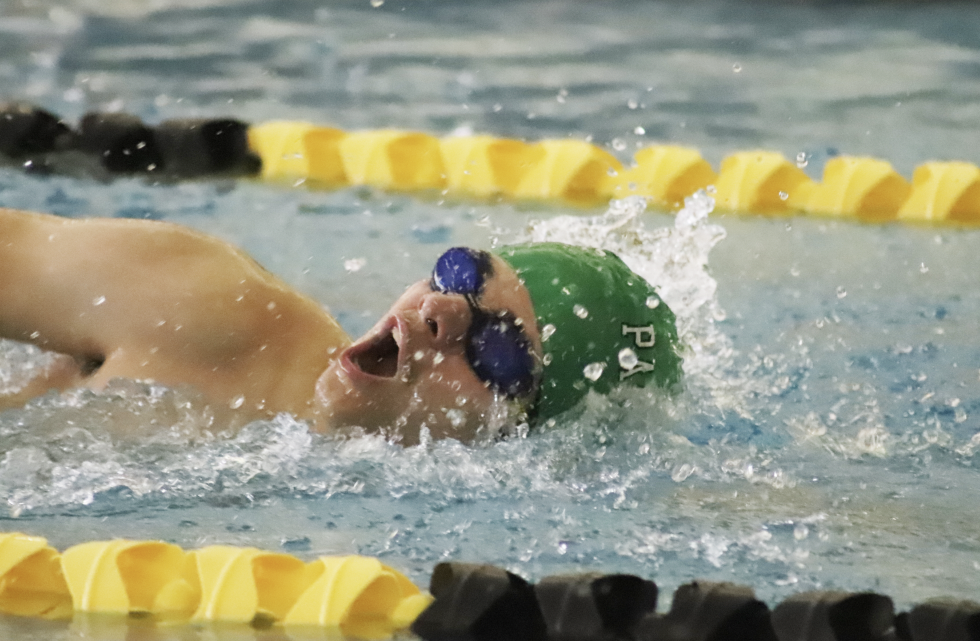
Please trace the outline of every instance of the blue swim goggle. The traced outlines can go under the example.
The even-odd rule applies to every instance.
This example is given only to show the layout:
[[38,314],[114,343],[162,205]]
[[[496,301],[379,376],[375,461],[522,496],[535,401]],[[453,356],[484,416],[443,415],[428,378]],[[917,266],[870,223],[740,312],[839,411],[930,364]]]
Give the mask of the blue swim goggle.
[[505,311],[489,311],[479,307],[478,300],[486,281],[493,273],[491,257],[487,252],[464,247],[455,247],[446,251],[437,259],[430,282],[431,291],[463,295],[466,299],[471,311],[472,320],[466,338],[466,357],[475,374],[494,391],[511,398],[525,397],[535,390],[538,382],[536,360],[532,343],[512,313]]

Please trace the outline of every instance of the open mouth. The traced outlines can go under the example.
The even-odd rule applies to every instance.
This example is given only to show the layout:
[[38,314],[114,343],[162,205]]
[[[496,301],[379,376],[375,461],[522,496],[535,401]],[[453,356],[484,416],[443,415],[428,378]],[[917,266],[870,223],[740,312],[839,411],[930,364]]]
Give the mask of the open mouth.
[[397,372],[398,366],[399,347],[393,333],[390,329],[387,333],[380,335],[362,350],[350,355],[350,359],[361,371],[374,376],[388,378],[394,377]]

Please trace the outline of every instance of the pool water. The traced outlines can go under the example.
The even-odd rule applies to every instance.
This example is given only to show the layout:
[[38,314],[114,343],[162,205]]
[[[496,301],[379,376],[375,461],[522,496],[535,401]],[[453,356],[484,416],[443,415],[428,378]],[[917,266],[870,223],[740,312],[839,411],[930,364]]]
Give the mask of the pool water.
[[[881,591],[904,607],[938,595],[980,599],[980,536],[976,529],[980,416],[980,231],[956,228],[860,225],[823,219],[711,215],[711,194],[698,194],[677,217],[628,200],[585,212],[554,204],[481,203],[352,188],[330,192],[254,181],[201,181],[171,184],[33,176],[0,167],[0,205],[77,216],[103,215],[163,219],[192,226],[242,245],[266,267],[327,306],[353,335],[365,331],[407,284],[426,275],[437,255],[452,243],[486,247],[524,237],[570,239],[619,250],[633,267],[655,282],[679,317],[686,345],[685,391],[674,398],[635,390],[589,399],[553,426],[497,443],[428,442],[408,449],[378,437],[328,438],[286,415],[225,434],[194,391],[121,380],[105,391],[48,396],[0,414],[0,529],[46,536],[57,548],[108,537],[161,538],[188,548],[223,543],[284,551],[304,558],[343,553],[374,554],[425,586],[434,563],[445,560],[489,561],[532,579],[581,570],[628,571],[656,580],[664,594],[694,577],[749,584],[769,603],[815,587]],[[818,179],[824,160],[837,153],[883,157],[903,173],[932,158],[977,161],[975,144],[980,101],[980,12],[971,5],[798,5],[743,2],[468,2],[298,2],[214,0],[12,1],[0,6],[0,98],[31,101],[73,120],[90,110],[124,110],[147,119],[229,115],[253,122],[291,117],[353,129],[391,127],[529,138],[586,137],[627,161],[638,146],[662,141],[697,146],[714,165],[729,152],[759,147],[806,158],[806,171]],[[14,389],[39,372],[52,357],[10,342],[0,344],[0,388]],[[4,639],[101,637],[89,630],[0,619]],[[139,434],[134,440],[114,437],[121,428]]]

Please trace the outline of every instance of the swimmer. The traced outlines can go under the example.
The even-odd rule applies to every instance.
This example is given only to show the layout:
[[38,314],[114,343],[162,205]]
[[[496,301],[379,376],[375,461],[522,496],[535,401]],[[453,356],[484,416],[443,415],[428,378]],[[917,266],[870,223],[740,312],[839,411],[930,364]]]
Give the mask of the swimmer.
[[353,342],[321,305],[291,288],[236,248],[220,240],[175,224],[134,219],[73,219],[0,208],[0,336],[70,356],[69,365],[40,377],[30,393],[81,386],[98,390],[117,377],[196,387],[214,406],[234,409],[235,425],[285,411],[309,422],[316,431],[378,430],[409,445],[418,442],[422,425],[436,438],[474,439],[504,407],[512,423],[545,421],[569,409],[591,389],[603,393],[620,384],[673,386],[681,376],[674,316],[649,284],[611,253],[552,243],[509,246],[495,254],[463,247],[449,248],[437,261],[430,276],[411,285],[366,335]]

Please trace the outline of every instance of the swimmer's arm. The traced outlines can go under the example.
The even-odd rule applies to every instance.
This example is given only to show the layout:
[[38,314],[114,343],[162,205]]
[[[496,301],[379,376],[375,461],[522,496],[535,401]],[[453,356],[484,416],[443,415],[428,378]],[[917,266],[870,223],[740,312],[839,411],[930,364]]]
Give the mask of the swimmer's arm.
[[69,219],[0,208],[0,336],[28,342],[84,360],[102,361],[121,351],[156,353],[160,350],[182,360],[210,362],[232,359],[283,329],[270,321],[274,316],[305,319],[325,315],[315,304],[287,287],[230,244],[186,228],[166,223],[120,219]]

